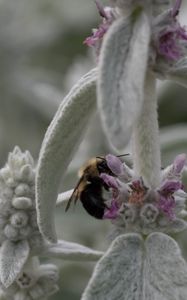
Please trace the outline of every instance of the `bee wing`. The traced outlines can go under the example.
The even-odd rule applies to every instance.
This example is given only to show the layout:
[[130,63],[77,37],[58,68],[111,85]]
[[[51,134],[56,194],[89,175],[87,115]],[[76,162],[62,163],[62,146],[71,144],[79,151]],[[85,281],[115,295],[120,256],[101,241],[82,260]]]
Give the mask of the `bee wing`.
[[82,180],[82,178],[80,178],[71,196],[68,201],[67,205],[65,209],[65,212],[68,210],[73,200],[74,201],[75,205],[78,199],[79,194],[78,196],[79,192],[78,194],[78,188]]

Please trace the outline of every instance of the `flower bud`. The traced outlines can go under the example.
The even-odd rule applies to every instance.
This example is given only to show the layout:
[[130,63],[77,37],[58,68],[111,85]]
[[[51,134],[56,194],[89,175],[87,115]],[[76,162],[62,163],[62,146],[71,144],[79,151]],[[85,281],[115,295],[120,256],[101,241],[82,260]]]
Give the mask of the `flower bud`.
[[8,157],[8,164],[10,168],[10,169],[15,170],[20,168],[24,163],[23,157],[20,155],[15,155],[14,153],[10,153]]
[[27,184],[23,183],[21,183],[16,187],[15,192],[15,194],[18,196],[25,196],[30,194],[30,188]]
[[13,199],[12,202],[12,206],[16,208],[17,209],[28,209],[32,207],[32,200],[30,198],[24,197],[17,197]]
[[25,153],[25,155],[27,163],[28,164],[32,166],[34,166],[34,162],[33,158],[28,150],[26,150]]
[[19,234],[18,229],[14,227],[13,226],[8,224],[8,225],[5,226],[4,231],[5,236],[10,240],[14,241],[18,240],[18,236]]
[[3,181],[7,181],[11,176],[11,173],[9,168],[7,167],[5,167],[0,170],[0,176],[5,180]]
[[140,216],[142,220],[145,224],[149,224],[155,222],[157,217],[159,213],[158,209],[153,205],[151,204],[145,204],[142,208],[140,212]]
[[31,166],[29,165],[24,165],[21,169],[20,173],[19,177],[20,175],[20,179],[25,180],[23,181],[33,182],[34,180],[35,175],[33,170]]
[[132,223],[135,219],[136,214],[136,210],[134,206],[130,204],[124,204],[122,209],[120,209],[120,214],[122,215],[123,219],[126,224]]
[[12,178],[8,178],[6,182],[6,185],[11,188],[14,188],[15,187],[17,183],[15,182],[14,178],[10,177]]
[[24,272],[23,272],[20,277],[16,280],[16,282],[21,289],[27,289],[34,285],[35,281],[35,280],[32,276],[27,274]]
[[16,227],[17,228],[21,228],[27,225],[28,223],[28,216],[24,211],[20,211],[12,215],[10,221],[12,226]]

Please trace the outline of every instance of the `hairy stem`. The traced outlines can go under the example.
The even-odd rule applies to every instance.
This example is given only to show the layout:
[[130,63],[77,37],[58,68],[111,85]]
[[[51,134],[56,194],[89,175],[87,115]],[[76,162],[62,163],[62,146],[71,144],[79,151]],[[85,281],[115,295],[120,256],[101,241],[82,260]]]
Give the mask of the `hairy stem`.
[[145,97],[142,109],[140,116],[133,130],[133,134],[134,168],[136,174],[143,177],[144,181],[151,187],[154,188],[158,186],[160,182],[160,176],[161,162],[160,153],[159,134],[157,112],[156,85],[156,81],[154,75],[148,72],[145,83]]

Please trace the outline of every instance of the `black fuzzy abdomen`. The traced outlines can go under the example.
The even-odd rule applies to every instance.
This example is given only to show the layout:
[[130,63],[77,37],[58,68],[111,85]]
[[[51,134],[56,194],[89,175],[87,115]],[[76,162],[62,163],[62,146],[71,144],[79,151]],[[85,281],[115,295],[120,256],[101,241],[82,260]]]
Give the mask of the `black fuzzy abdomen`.
[[105,208],[104,200],[102,197],[102,190],[103,184],[102,180],[95,179],[90,182],[81,193],[80,200],[81,201],[83,206],[88,213],[92,216],[98,219],[103,219],[104,212]]

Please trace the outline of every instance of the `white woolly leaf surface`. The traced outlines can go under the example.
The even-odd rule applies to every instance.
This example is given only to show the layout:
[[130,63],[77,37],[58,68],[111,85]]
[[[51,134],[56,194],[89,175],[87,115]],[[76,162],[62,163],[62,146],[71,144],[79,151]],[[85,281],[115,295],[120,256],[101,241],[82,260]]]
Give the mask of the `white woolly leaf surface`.
[[99,259],[103,254],[103,252],[93,250],[93,249],[83,246],[79,244],[60,240],[55,244],[49,244],[41,255],[49,257],[58,258],[66,260],[83,261],[95,261]]
[[116,148],[120,150],[124,148],[128,142],[131,135],[133,125],[140,113],[143,100],[145,75],[147,70],[147,65],[150,36],[150,26],[148,18],[142,10],[136,18],[135,21],[132,16],[125,18],[121,18],[113,23],[105,37],[101,51],[98,79],[98,103],[104,128],[111,144]]
[[56,205],[61,205],[68,202],[68,201],[72,194],[74,190],[75,189],[70,189],[72,190],[69,190],[58,195],[58,196],[57,200]]
[[116,239],[102,259],[97,264],[93,275],[83,295],[82,300],[140,300],[187,300],[187,265],[184,259],[182,258],[180,250],[176,242],[170,237],[162,233],[152,233],[144,243],[140,236],[133,234],[122,235]]
[[147,73],[145,82],[144,93],[144,100],[142,106],[142,110],[138,119],[138,120],[133,129],[133,146],[134,166],[134,170],[137,175],[142,177],[146,185],[150,186],[154,189],[158,187],[160,183],[160,171],[161,167],[160,152],[160,147],[158,142],[159,138],[159,132],[157,116],[157,110],[156,87],[156,83],[154,75],[148,72]]
[[15,280],[21,271],[29,255],[30,250],[28,242],[25,240],[17,242],[12,242],[8,240],[6,240],[1,247],[0,252],[0,278],[2,283],[6,288],[10,286]]
[[82,300],[125,300],[140,300],[141,290],[143,282],[142,279],[142,246],[143,242],[141,236],[136,234],[127,234],[119,237],[114,241],[108,251],[98,263],[96,266],[94,273],[83,295]]
[[54,222],[54,211],[60,182],[72,157],[81,141],[83,134],[86,130],[89,118],[90,118],[95,110],[96,102],[96,69],[93,69],[82,78],[72,89],[63,101],[58,110],[46,133],[40,153],[39,158],[36,181],[36,188],[38,221],[41,232],[49,241],[56,242],[56,236]]

